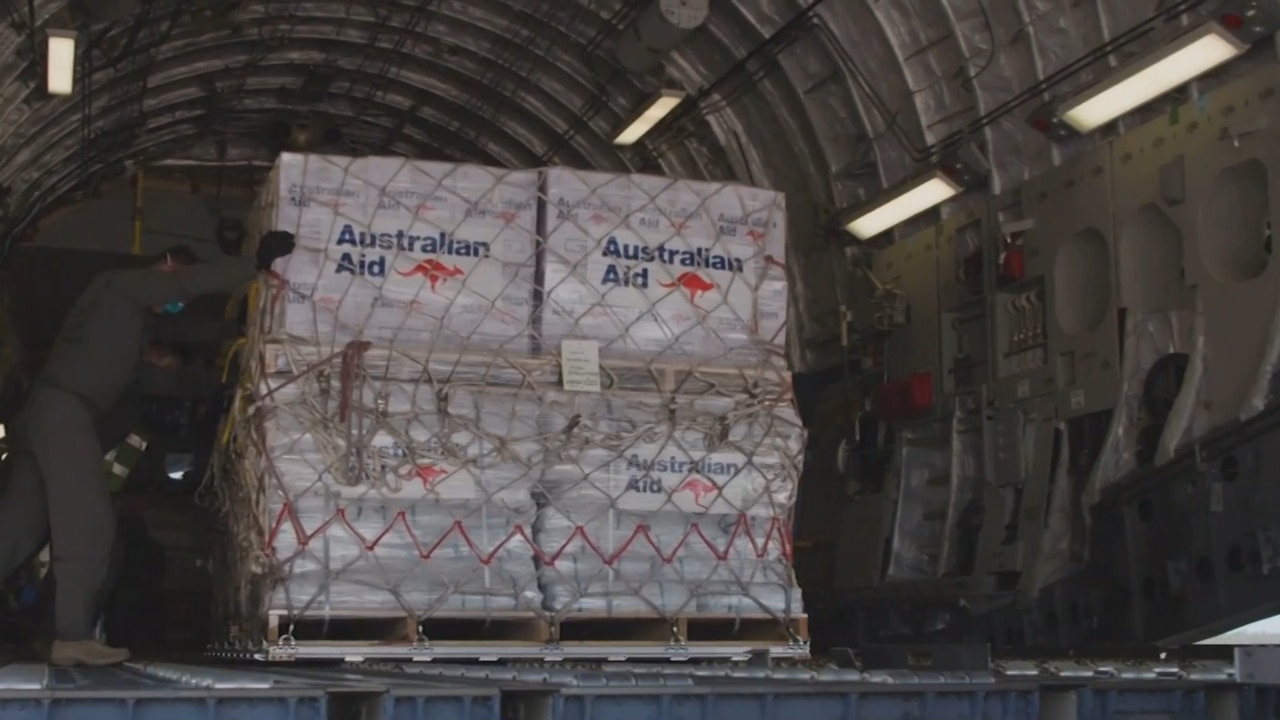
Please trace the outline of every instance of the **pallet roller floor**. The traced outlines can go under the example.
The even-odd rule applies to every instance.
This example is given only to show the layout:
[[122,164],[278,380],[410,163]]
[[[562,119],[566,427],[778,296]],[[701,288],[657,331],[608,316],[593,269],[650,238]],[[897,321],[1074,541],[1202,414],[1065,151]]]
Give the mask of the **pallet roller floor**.
[[1275,716],[1280,709],[1280,688],[1237,683],[1230,664],[1202,664],[1192,672],[1172,670],[1158,663],[1114,665],[1075,661],[1055,666],[1042,663],[1004,666],[985,673],[871,672],[826,668],[619,664],[574,667],[557,664],[534,666],[408,664],[358,665],[225,666],[160,662],[133,663],[119,668],[57,669],[21,662],[0,667],[0,718],[7,720],[339,720],[493,720],[514,716],[528,720],[588,720],[595,718],[666,720],[794,720],[903,720],[914,717],[935,720],[1101,720],[1117,717],[1157,717],[1178,720],[1234,720]]
[[296,673],[170,663],[132,663],[116,668],[56,668],[30,663],[17,663],[0,667],[0,718],[7,720],[223,720],[323,720],[343,718],[362,720],[379,718],[451,720],[499,720],[502,689],[499,683],[442,681],[385,674],[330,670]]

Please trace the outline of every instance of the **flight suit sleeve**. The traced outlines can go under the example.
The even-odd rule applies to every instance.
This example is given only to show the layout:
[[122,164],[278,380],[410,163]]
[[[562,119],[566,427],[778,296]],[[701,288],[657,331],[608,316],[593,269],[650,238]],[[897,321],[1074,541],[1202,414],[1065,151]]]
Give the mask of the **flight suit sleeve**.
[[138,305],[145,307],[160,306],[175,302],[186,302],[200,296],[232,291],[255,278],[257,271],[255,260],[249,257],[237,257],[186,266],[169,271],[161,271],[152,268],[118,271],[111,280],[112,287],[136,301]]

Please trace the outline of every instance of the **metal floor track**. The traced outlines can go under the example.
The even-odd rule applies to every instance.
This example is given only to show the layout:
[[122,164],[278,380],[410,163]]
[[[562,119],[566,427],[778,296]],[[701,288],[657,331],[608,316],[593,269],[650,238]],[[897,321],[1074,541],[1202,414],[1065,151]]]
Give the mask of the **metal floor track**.
[[1280,716],[1280,687],[1239,682],[1233,665],[1208,663],[1192,666],[1093,663],[1074,661],[1054,666],[1043,662],[1011,663],[985,673],[861,672],[855,670],[675,665],[612,665],[595,667],[408,664],[315,666],[298,664],[239,666],[146,662],[106,669],[55,669],[26,662],[0,666],[0,718],[6,720],[432,720],[772,720],[1035,720],[1104,720],[1121,716],[1180,720],[1235,720]]

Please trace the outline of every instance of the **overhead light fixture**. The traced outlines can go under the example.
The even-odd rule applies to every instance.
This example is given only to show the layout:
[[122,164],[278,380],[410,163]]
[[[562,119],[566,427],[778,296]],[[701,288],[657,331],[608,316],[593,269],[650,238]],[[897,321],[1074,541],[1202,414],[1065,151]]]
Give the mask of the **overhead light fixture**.
[[58,96],[68,96],[73,94],[74,84],[77,35],[74,31],[60,30],[47,30],[46,89],[49,95]]
[[1218,22],[1210,22],[1176,38],[1171,42],[1115,70],[1112,76],[1066,103],[1057,111],[1061,120],[1078,132],[1087,133],[1243,54],[1250,46],[1235,37]]
[[965,188],[940,170],[935,171],[913,182],[890,198],[860,213],[845,225],[845,229],[860,240],[867,240],[960,194]]
[[615,135],[612,141],[614,145],[629,146],[639,141],[672,112],[687,97],[683,90],[662,89],[645,103],[623,126]]

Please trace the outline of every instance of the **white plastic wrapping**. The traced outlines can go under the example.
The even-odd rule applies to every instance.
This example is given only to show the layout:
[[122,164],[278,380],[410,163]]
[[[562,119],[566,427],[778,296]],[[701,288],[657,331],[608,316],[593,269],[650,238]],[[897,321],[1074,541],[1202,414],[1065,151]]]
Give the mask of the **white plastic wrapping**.
[[1270,324],[1268,328],[1268,337],[1250,393],[1240,413],[1240,420],[1247,420],[1262,412],[1268,406],[1275,395],[1277,375],[1277,367],[1280,363],[1280,300],[1272,311]]
[[[1190,361],[1178,399],[1166,422],[1161,438],[1175,438],[1174,443],[1161,439],[1160,446],[1172,450],[1189,432],[1193,437],[1202,431],[1203,419],[1197,422],[1189,414],[1184,421],[1179,412],[1180,407],[1190,410],[1194,406],[1199,387],[1197,367],[1202,367],[1202,335],[1197,332],[1197,314],[1189,311],[1145,312],[1130,311],[1126,316],[1122,355],[1120,393],[1106,437],[1085,489],[1084,506],[1089,508],[1098,501],[1105,489],[1137,468],[1138,433],[1149,421],[1143,406],[1144,387],[1149,373],[1158,360],[1173,353],[1188,354]],[[1168,460],[1163,453],[1157,452],[1157,463]]]
[[679,613],[796,613],[802,609],[790,566],[789,526],[804,439],[799,419],[789,404],[741,403],[729,398],[686,399],[670,404],[657,397],[551,393],[539,421],[542,430],[562,439],[548,449],[541,483],[547,507],[539,515],[535,536],[547,560],[540,571],[541,585],[550,612]]
[[898,580],[929,579],[945,576],[955,570],[961,561],[964,529],[962,517],[973,501],[981,499],[984,470],[983,437],[981,415],[971,411],[964,401],[958,401],[950,421],[905,430],[901,435],[896,470],[898,477],[898,500],[887,577]]
[[283,153],[262,198],[263,228],[293,231],[299,244],[294,253],[275,267],[286,283],[271,299],[266,334],[331,347],[362,338],[383,345],[421,349],[499,349],[507,353],[528,352],[535,268],[538,173],[394,158],[356,158]]
[[504,353],[557,352],[566,337],[598,341],[602,358],[785,369],[787,302],[785,196],[769,190],[641,175],[620,175],[564,169],[512,170],[384,157],[361,158],[283,153],[260,200],[258,229],[286,229],[298,236],[298,250],[274,268],[284,278],[266,301],[264,335],[336,348],[353,339],[430,352],[442,349],[496,350]]
[[442,611],[534,611],[541,605],[529,535],[536,511],[532,494],[540,459],[537,395],[487,390],[451,389],[440,398],[430,386],[365,380],[355,392],[347,422],[341,420],[339,395],[320,375],[312,374],[295,379],[270,381],[262,423],[262,445],[257,469],[262,476],[268,547],[283,581],[276,587],[270,609],[289,612],[367,612],[403,609],[408,615]]
[[894,580],[935,579],[943,570],[943,554],[949,532],[947,522],[952,501],[952,429],[950,421],[902,430],[899,437],[895,471],[898,476],[897,509],[886,577]]
[[1070,472],[1071,445],[1066,423],[1059,423],[1054,427],[1059,444],[1056,462],[1052,468],[1052,484],[1048,500],[1048,509],[1038,555],[1034,568],[1034,587],[1038,590],[1068,575],[1074,569],[1073,540],[1074,521],[1078,513],[1084,515],[1076,505],[1073,479]]
[[[634,191],[606,224],[589,197],[568,198],[563,178],[590,176],[565,170],[507,171],[380,158],[361,159],[284,155],[265,193],[258,225],[295,231],[300,249],[276,268],[287,282],[260,285],[251,313],[245,390],[233,412],[229,458],[238,471],[222,494],[236,540],[232,573],[242,590],[236,614],[297,616],[517,612],[551,619],[569,613],[676,616],[702,613],[791,615],[803,610],[790,565],[790,519],[805,437],[790,400],[783,348],[786,316],[782,197],[772,192],[638,176],[616,179]],[[727,274],[691,305],[688,282],[657,294],[632,291],[626,305],[649,319],[648,329],[579,321],[561,302],[578,269],[563,259],[574,237],[594,263],[605,247],[627,243],[653,242],[626,276],[679,283],[679,270]],[[597,340],[602,390],[570,393],[563,389],[562,339]],[[574,301],[583,318],[612,317],[609,302],[579,294]],[[684,312],[682,334],[654,330]],[[651,227],[658,220],[669,224],[662,239]],[[539,183],[563,194],[538,197]],[[534,241],[540,217],[548,242]],[[463,241],[489,252],[462,253]],[[422,251],[432,237],[445,244]]]
[[546,347],[555,347],[566,337],[597,340],[604,355],[634,359],[688,359],[705,363],[755,366],[766,360],[785,365],[785,327],[787,312],[787,288],[785,270],[785,202],[781,193],[751,188],[638,175],[619,175],[554,168],[544,172],[543,234],[545,245],[541,284],[544,289],[538,334]]
[[1161,465],[1173,458],[1185,443],[1194,441],[1209,431],[1209,420],[1202,406],[1202,399],[1205,393],[1207,356],[1205,318],[1199,294],[1196,292],[1196,309],[1191,332],[1192,338],[1189,350],[1190,359],[1182,385],[1160,438],[1155,458],[1155,465]]
[[955,570],[961,558],[964,528],[963,517],[973,501],[981,502],[985,477],[984,438],[981,412],[963,406],[967,404],[959,401],[953,416],[950,449],[950,485],[946,516],[944,524],[945,532],[939,564],[940,574],[947,574]]
[[274,583],[268,610],[285,614],[355,614],[401,610],[410,615],[471,611],[494,612],[637,614],[796,614],[803,609],[790,566],[790,521],[805,434],[790,403],[719,397],[664,398],[638,393],[599,394],[458,385],[450,388],[363,378],[356,383],[344,422],[341,386],[331,373],[314,372],[295,377],[269,379],[261,388],[248,470],[261,495],[254,509]]

